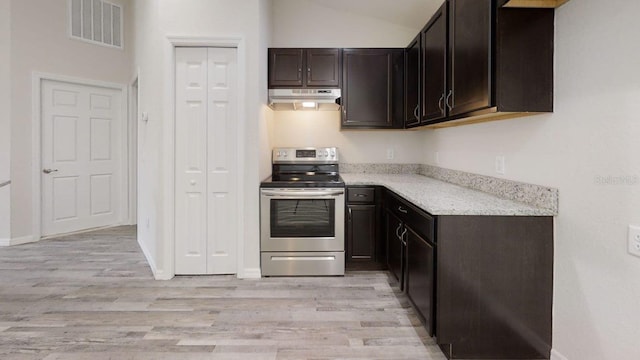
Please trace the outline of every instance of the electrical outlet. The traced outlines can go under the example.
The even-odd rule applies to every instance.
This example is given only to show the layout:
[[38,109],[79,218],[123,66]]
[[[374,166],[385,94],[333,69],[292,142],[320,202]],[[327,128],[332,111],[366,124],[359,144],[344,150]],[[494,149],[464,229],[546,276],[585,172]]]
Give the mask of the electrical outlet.
[[394,149],[392,148],[388,148],[387,151],[387,159],[390,160],[394,159]]
[[505,157],[503,156],[496,156],[495,163],[495,167],[496,173],[504,175],[506,170],[505,167]]
[[640,226],[629,225],[628,232],[628,252],[633,255],[640,257]]

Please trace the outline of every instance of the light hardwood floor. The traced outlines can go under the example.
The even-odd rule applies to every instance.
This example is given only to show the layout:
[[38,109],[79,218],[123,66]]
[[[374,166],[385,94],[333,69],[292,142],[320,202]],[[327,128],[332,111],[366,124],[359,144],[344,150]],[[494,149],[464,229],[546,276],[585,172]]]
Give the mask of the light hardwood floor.
[[267,278],[251,280],[239,280],[232,276],[177,277],[169,281],[155,281],[135,240],[135,227],[120,227],[7,248],[0,248],[0,359],[318,359],[418,359],[439,360],[446,359],[421,325],[408,300],[391,285],[386,272],[350,272],[343,277]]

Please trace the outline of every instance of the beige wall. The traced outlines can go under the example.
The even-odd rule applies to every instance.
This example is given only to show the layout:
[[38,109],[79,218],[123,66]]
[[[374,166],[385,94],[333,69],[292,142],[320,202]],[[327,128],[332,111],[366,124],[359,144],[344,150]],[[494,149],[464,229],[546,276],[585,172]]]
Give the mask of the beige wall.
[[238,154],[244,163],[240,191],[245,216],[239,220],[244,233],[238,237],[244,242],[244,267],[239,269],[239,276],[243,276],[246,271],[259,271],[258,202],[258,189],[260,178],[260,159],[261,133],[269,130],[260,124],[265,117],[262,105],[266,102],[266,50],[268,38],[260,33],[269,27],[266,5],[259,0],[236,1],[228,0],[168,0],[160,2],[153,0],[140,0],[135,2],[136,34],[136,49],[134,66],[140,68],[140,110],[149,114],[149,122],[142,126],[140,133],[141,149],[140,182],[146,185],[140,188],[139,225],[139,241],[153,265],[157,278],[170,278],[173,274],[173,249],[171,245],[173,209],[170,205],[173,197],[172,178],[173,159],[166,150],[172,146],[173,140],[172,118],[170,105],[173,93],[170,89],[172,61],[166,50],[169,46],[168,36],[215,37],[241,37],[244,42],[245,67],[239,70],[245,76],[243,107],[245,116],[239,125],[246,145]]
[[[365,9],[348,11],[343,10],[349,5],[338,6],[339,10],[333,7],[324,5],[323,1],[311,0],[273,0],[273,35],[271,47],[402,47],[406,46],[428,20],[425,14],[424,23],[403,26],[376,17],[364,15]],[[379,7],[386,8],[391,12],[393,8],[400,5],[395,1],[374,1]],[[384,9],[378,9],[378,13],[384,13]],[[333,2],[330,0],[325,3]]]
[[[11,104],[10,91],[10,58],[9,54],[10,46],[10,25],[11,21],[9,0],[0,0],[0,183],[10,179],[10,149],[11,145],[10,128]],[[10,216],[10,186],[6,186],[0,189],[0,243],[8,241],[11,237]]]
[[[67,34],[67,0],[13,0],[11,4],[11,45],[10,49],[11,71],[11,142],[11,173],[12,179],[11,202],[12,238],[32,235],[32,177],[40,174],[32,174],[32,101],[39,101],[32,98],[32,73],[39,72],[95,80],[126,84],[130,81],[129,58],[131,48],[130,41],[125,37],[124,50],[113,49],[70,39]],[[114,2],[123,6],[125,20],[124,27],[125,35],[130,33],[128,0],[118,0]]]
[[[356,130],[340,131],[340,111],[286,111],[284,112],[273,112],[276,118],[273,133],[273,146],[278,147],[314,146],[318,147],[338,146],[340,155],[340,161],[346,163],[419,163],[423,162],[423,141],[424,135],[423,131],[385,130]],[[387,149],[393,149],[394,159],[387,159]]]
[[495,155],[506,156],[506,178],[559,188],[560,208],[555,224],[555,283],[553,336],[554,360],[560,354],[571,360],[640,359],[638,342],[640,311],[640,259],[627,254],[627,224],[640,225],[640,112],[640,47],[636,46],[640,25],[636,18],[640,11],[640,2],[623,0],[603,1],[593,0],[573,0],[556,11],[555,109],[554,114],[439,130],[425,134],[425,161],[433,164],[438,151],[441,166],[495,176]]
[[[271,47],[405,47],[418,32],[423,24],[413,27],[403,26],[371,16],[366,16],[356,11],[340,11],[328,6],[323,6],[321,1],[305,0],[273,0],[273,33]],[[415,163],[421,161],[423,149],[422,132],[386,131],[382,130],[370,131],[340,131],[340,112],[311,112],[279,111],[273,113],[273,129],[271,141],[273,146],[338,146],[342,162],[383,163]],[[384,7],[390,12],[399,4],[393,1],[374,1],[378,8],[376,13],[385,14]],[[387,149],[394,149],[394,159],[387,159]],[[428,20],[425,13],[424,24]],[[321,21],[321,19],[331,19],[331,21]]]

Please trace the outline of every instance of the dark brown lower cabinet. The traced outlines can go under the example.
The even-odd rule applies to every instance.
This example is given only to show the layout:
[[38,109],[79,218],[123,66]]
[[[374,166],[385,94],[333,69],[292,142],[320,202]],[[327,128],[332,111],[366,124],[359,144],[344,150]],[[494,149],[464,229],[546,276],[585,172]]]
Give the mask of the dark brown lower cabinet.
[[370,204],[360,205],[350,204],[347,207],[347,215],[348,219],[347,226],[347,259],[350,261],[375,261],[376,233],[376,204]]
[[356,270],[377,270],[386,269],[385,259],[386,247],[384,243],[380,241],[382,228],[380,199],[382,199],[381,191],[382,187],[368,186],[348,186],[346,190],[347,194],[346,203],[346,220],[345,235],[346,265],[347,269]]
[[387,253],[387,266],[390,272],[396,279],[399,283],[401,289],[404,289],[404,274],[403,269],[405,248],[400,234],[403,228],[403,225],[399,218],[392,212],[387,210],[385,211],[386,227]]
[[551,347],[553,276],[553,217],[507,216],[438,216],[437,240],[436,335],[438,343],[449,359],[549,359]]
[[429,335],[433,336],[434,332],[435,299],[434,295],[435,287],[435,246],[417,233],[412,229],[408,227],[406,232],[407,252],[407,281],[406,292],[422,319],[426,329]]

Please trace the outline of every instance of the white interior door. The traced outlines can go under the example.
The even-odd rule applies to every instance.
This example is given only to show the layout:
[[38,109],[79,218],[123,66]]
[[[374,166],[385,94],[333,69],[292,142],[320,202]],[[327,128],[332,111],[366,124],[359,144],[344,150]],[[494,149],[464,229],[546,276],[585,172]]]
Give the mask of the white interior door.
[[123,119],[121,112],[122,92],[118,90],[48,80],[44,80],[41,88],[42,134],[41,158],[42,170],[41,176],[42,192],[42,235],[46,236],[117,224],[121,221],[120,187],[122,180],[121,154],[122,150],[121,128]]
[[208,127],[207,131],[208,143],[207,155],[208,159],[208,233],[207,250],[208,256],[207,269],[208,273],[217,274],[223,274],[236,273],[236,247],[237,241],[236,222],[237,212],[236,205],[237,201],[236,186],[237,182],[235,166],[237,162],[236,153],[236,126],[237,122],[236,79],[236,48],[208,48]]
[[225,274],[236,273],[236,224],[237,182],[235,141],[236,137],[237,106],[236,97],[236,48],[176,48],[176,137],[175,268],[176,274]]

